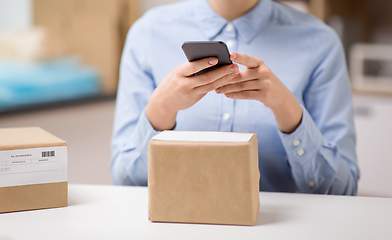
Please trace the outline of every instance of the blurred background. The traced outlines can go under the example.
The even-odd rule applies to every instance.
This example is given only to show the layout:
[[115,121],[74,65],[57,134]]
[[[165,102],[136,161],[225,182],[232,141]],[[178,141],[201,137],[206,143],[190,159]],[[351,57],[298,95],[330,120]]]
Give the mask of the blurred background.
[[[176,2],[175,0],[5,0],[0,0],[0,128],[11,127],[38,126],[67,141],[69,146],[69,182],[88,184],[112,184],[109,168],[110,160],[110,140],[112,128],[120,58],[126,35],[133,22],[149,9],[158,5]],[[300,11],[307,12],[324,21],[336,30],[342,41],[345,50],[351,78],[357,135],[357,151],[361,174],[358,194],[364,196],[392,197],[392,13],[392,0],[300,0],[282,2]]]

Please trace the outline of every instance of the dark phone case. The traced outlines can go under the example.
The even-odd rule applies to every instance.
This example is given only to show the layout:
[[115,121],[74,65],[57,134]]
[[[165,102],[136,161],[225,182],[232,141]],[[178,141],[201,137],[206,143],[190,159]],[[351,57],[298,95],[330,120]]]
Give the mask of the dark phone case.
[[208,68],[204,69],[194,75],[201,74],[220,67],[224,65],[228,65],[232,63],[228,49],[225,43],[220,41],[186,41],[182,46],[182,48],[189,62],[190,62],[210,57],[214,57],[218,58],[218,64]]

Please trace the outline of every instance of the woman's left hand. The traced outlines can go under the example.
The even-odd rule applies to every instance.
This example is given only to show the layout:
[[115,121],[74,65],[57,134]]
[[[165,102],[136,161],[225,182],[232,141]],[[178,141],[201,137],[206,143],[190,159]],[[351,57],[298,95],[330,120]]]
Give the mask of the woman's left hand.
[[261,102],[272,110],[275,116],[279,128],[282,132],[289,133],[293,132],[299,125],[302,119],[302,108],[291,92],[280,80],[264,63],[261,59],[243,54],[233,52],[230,56],[232,61],[242,65],[246,66],[246,69],[241,71],[236,77],[227,84],[216,89],[216,93],[225,94],[226,97],[236,99],[246,99],[257,100]]

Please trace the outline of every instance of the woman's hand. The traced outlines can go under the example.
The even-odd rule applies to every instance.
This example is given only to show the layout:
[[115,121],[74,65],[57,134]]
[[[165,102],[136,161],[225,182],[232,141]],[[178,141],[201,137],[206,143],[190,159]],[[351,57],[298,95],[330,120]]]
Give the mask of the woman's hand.
[[242,71],[232,80],[223,86],[216,89],[217,93],[225,94],[226,97],[236,99],[248,99],[257,100],[263,103],[267,107],[271,108],[275,116],[279,128],[282,132],[289,133],[293,132],[298,127],[301,122],[302,116],[302,108],[291,92],[264,63],[261,59],[243,54],[236,53],[232,53],[230,57],[232,61],[247,67],[247,69]]
[[206,68],[216,65],[219,61],[215,58],[207,58],[196,61],[184,63],[180,65],[165,77],[153,93],[146,107],[146,115],[154,129],[159,130],[172,129],[175,124],[176,115],[179,110],[187,109],[193,105],[206,95],[210,91],[212,91],[226,84],[237,76],[239,72],[236,64],[227,65],[211,71],[201,74],[195,76],[194,74]]

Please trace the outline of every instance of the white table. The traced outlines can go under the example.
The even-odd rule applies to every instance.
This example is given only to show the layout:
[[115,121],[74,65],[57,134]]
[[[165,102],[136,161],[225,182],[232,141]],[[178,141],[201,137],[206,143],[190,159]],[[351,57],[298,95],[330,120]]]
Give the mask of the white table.
[[50,240],[65,239],[69,240],[88,239],[221,239],[313,239],[346,239],[387,239],[392,240],[392,199],[384,198],[352,197],[260,192],[261,205],[257,225],[252,227],[246,226],[234,226],[191,224],[151,223],[148,219],[147,214],[148,192],[146,187],[128,187],[89,185],[71,185],[69,187],[69,206],[65,208],[39,210],[23,212],[0,214],[0,240],[27,240],[31,239],[44,240]]

